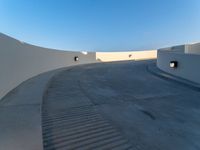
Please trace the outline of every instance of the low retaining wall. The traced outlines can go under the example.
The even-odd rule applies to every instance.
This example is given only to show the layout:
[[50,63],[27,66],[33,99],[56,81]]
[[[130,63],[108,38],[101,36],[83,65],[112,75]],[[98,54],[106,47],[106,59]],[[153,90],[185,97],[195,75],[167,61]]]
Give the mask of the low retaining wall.
[[185,53],[194,54],[199,54],[200,56],[200,43],[197,43],[188,45],[187,46],[185,50]]
[[140,60],[151,59],[155,59],[157,56],[157,50],[146,50],[142,51],[138,51],[122,52],[96,52],[96,59],[100,61],[107,62],[116,61],[133,60]]
[[[157,63],[157,67],[162,70],[173,75],[189,80],[193,82],[198,83],[200,84],[200,71],[199,67],[200,63],[200,55],[188,54],[182,53],[178,53],[171,51],[162,50],[158,50]],[[176,68],[170,68],[169,63],[170,65],[170,61],[175,61],[173,60],[178,61],[178,67]]]
[[[56,69],[69,66],[76,65],[91,63],[111,61],[129,60],[148,59],[156,58],[157,50],[149,51],[127,52],[112,52],[108,53],[100,52],[78,52],[62,51],[51,49],[44,48],[31,45],[24,43],[12,38],[0,33],[0,73],[1,71],[0,78],[0,100],[4,96],[10,91],[24,81],[32,77],[45,72]],[[79,61],[74,61],[75,56],[79,56]]]
[[[0,98],[1,98],[12,89],[18,85],[22,82],[32,77],[41,73],[46,72],[51,70],[68,66],[80,64],[91,63],[96,62],[96,56],[94,52],[84,54],[80,52],[68,52],[49,49],[39,47],[30,45],[11,38],[2,34],[0,34],[0,73],[1,71],[0,80]],[[79,57],[79,61],[75,63],[74,59],[75,55]]]

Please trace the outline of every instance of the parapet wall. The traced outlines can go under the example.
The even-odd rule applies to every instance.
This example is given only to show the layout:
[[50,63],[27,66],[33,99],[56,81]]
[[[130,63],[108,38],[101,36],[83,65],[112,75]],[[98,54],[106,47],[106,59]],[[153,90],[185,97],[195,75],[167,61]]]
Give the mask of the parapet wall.
[[[184,45],[177,47],[180,49],[176,49],[176,47],[170,48],[166,48],[158,50],[157,59],[157,67],[162,70],[170,74],[186,79],[196,83],[200,84],[200,68],[199,70],[200,62],[200,55],[192,53],[187,53],[188,45]],[[177,68],[171,68],[170,66],[170,62],[172,61],[177,61],[178,63],[178,64]],[[197,48],[197,45],[195,45],[195,49],[191,49],[191,48],[193,45],[189,45],[190,47],[190,50],[194,50],[196,52],[200,51],[200,46],[198,50]],[[181,48],[182,46],[182,50]]]
[[[31,45],[24,43],[0,33],[0,100],[4,96],[10,91],[24,81],[28,79],[41,73],[60,68],[74,65],[78,65],[82,64],[102,62],[113,61],[127,60],[150,59],[155,59],[157,55],[157,51],[155,50],[148,51],[128,52],[118,53],[120,52],[112,52],[108,53],[98,52],[80,52],[62,51],[44,48]],[[79,61],[74,61],[75,56],[79,57]]]
[[185,53],[192,54],[199,54],[200,56],[200,43],[196,43],[194,44],[186,45]]
[[[89,54],[84,54],[80,52],[68,52],[49,49],[39,47],[30,45],[11,38],[7,36],[1,34],[0,37],[0,75],[0,98],[2,97],[12,89],[24,81],[34,76],[44,72],[68,66],[82,64],[87,63],[91,63],[96,62],[96,56],[94,52],[88,53]],[[74,56],[78,56],[79,57],[79,61],[75,62],[74,60]]]
[[157,56],[157,51],[155,50],[145,50],[143,51],[139,51],[123,52],[96,52],[96,58],[98,61],[107,62],[116,61],[133,60],[140,60],[151,59],[155,59]]

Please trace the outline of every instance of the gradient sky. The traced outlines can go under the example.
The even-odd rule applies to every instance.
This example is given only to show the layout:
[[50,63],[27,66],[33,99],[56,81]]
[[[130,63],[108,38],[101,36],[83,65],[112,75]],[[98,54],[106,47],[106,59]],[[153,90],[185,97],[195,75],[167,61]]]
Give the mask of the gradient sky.
[[8,35],[25,42],[32,44],[50,48],[54,48],[66,50],[77,50],[100,51],[118,51],[133,50],[154,49],[168,46],[200,41],[200,0],[0,0],[0,32]]

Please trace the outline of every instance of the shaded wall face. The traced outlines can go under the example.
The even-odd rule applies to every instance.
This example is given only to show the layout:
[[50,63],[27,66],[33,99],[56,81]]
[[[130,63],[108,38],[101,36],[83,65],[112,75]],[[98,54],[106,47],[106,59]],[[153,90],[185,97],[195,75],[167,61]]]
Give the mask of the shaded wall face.
[[[176,46],[167,48],[160,49],[158,50],[157,63],[158,68],[159,68],[164,71],[171,74],[197,83],[200,83],[200,71],[199,67],[200,63],[200,43],[195,43],[197,44],[192,44]],[[170,65],[169,65],[171,61],[177,61],[178,63],[178,67],[176,68],[170,68]]]
[[185,52],[191,54],[196,54],[200,55],[200,43],[195,43],[197,44],[192,44],[187,46],[187,48]]
[[177,53],[184,53],[185,51],[186,45],[180,45],[176,46],[164,48],[159,49],[159,51],[167,51]]
[[[91,53],[84,54],[80,52],[71,52],[52,50],[34,46],[27,44],[22,43],[16,40],[11,38],[4,35],[0,35],[0,73],[1,71],[0,80],[0,98],[2,98],[5,94],[18,85],[22,82],[32,77],[41,73],[59,68],[65,67],[73,65],[76,65],[88,63],[92,63],[96,62],[96,54],[93,52],[89,52]],[[74,61],[74,60],[75,55],[79,57],[79,61]]]
[[[199,67],[200,61],[200,55],[187,54],[183,53],[176,53],[165,51],[160,51],[162,50],[158,51],[157,62],[157,67],[166,72],[179,77],[189,80],[193,82],[199,83],[200,85],[200,71]],[[178,63],[178,67],[176,68],[170,68],[170,61],[177,61]]]
[[180,53],[195,54],[200,54],[200,43],[195,43],[197,44],[190,44],[182,45],[174,46],[166,48],[159,49],[159,50],[166,51],[170,51],[176,53]]
[[178,45],[180,46],[175,46],[170,49],[174,52],[180,53],[184,53],[185,51],[185,45]]

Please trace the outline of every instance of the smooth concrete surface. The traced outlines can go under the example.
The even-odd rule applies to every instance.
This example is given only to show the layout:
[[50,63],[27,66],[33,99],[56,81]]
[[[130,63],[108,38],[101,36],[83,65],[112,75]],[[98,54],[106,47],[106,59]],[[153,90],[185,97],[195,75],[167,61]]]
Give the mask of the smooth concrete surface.
[[167,80],[172,80],[170,81],[178,82],[180,84],[185,85],[195,90],[200,91],[200,84],[190,81],[180,77],[178,77],[168,73],[161,70],[156,66],[152,65],[150,65],[147,67],[148,71],[157,76],[163,78]]
[[[173,75],[189,80],[196,83],[200,84],[200,71],[199,67],[200,63],[200,55],[191,54],[181,53],[177,53],[173,51],[159,50],[158,49],[157,63],[157,67],[162,70]],[[170,61],[178,61],[178,67],[176,68],[170,68],[169,63],[170,65]]]
[[197,43],[193,44],[187,45],[187,47],[185,51],[185,53],[194,54],[200,54],[200,43]]
[[41,123],[41,107],[43,96],[44,91],[46,88],[47,84],[51,77],[57,73],[62,70],[56,70],[54,71],[48,72],[37,76],[28,80],[28,81],[24,82],[19,86],[13,90],[6,96],[0,102],[0,150],[42,150],[43,148],[42,132]]
[[165,51],[177,53],[184,53],[187,48],[188,50],[188,46],[186,45],[178,45],[176,46],[168,47],[159,49],[159,51]]
[[[64,67],[76,65],[106,61],[128,60],[147,59],[156,58],[156,50],[152,51],[148,51],[120,53],[105,53],[97,52],[99,53],[91,52],[78,52],[62,51],[51,49],[44,48],[24,43],[0,33],[0,74],[1,72],[0,79],[0,100],[4,96],[10,91],[16,87],[21,83],[26,80],[41,73],[52,70]],[[75,56],[79,56],[79,61],[74,61]]]
[[[49,49],[39,47],[20,42],[3,34],[0,34],[0,69],[1,73],[0,80],[0,99],[7,93],[21,83],[26,80],[41,73],[59,68],[65,67],[67,66],[80,64],[96,62],[96,58],[95,53],[91,52],[86,54],[79,52],[68,52]],[[79,61],[75,63],[74,59],[75,55],[79,57]]]
[[174,53],[179,53],[194,54],[200,54],[200,43],[195,43],[191,44],[187,44],[174,46],[165,48],[161,48],[158,50],[166,51],[170,52],[170,51]]
[[46,92],[42,109],[44,150],[55,149],[121,149],[146,150],[200,150],[200,100],[199,102],[200,93],[190,88],[172,80],[167,80],[158,77],[148,71],[147,66],[151,65],[155,66],[157,62],[153,61],[135,61],[108,63],[77,66],[69,70],[63,71],[53,77]]
[[121,61],[130,60],[138,60],[155,59],[157,56],[157,50],[145,50],[141,51],[137,51],[123,52],[96,52],[96,59],[103,62]]

